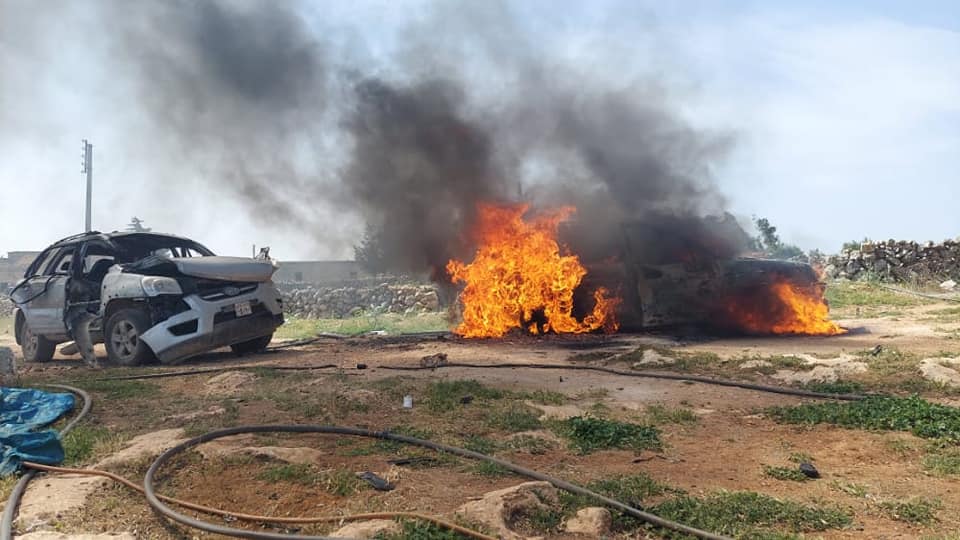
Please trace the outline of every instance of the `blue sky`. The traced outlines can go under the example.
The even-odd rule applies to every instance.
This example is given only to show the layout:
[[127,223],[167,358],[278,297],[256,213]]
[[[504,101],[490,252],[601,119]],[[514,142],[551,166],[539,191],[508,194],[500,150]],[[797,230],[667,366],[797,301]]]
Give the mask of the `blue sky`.
[[[703,130],[735,133],[737,142],[728,158],[716,167],[716,179],[735,216],[767,216],[780,230],[782,237],[805,248],[835,252],[844,241],[863,237],[938,240],[960,236],[960,26],[960,2],[762,2],[740,1],[617,2],[552,2],[539,0],[509,3],[530,39],[547,45],[569,61],[595,67],[596,76],[617,80],[622,73],[650,75],[662,82],[687,121]],[[103,229],[121,228],[135,214],[156,228],[199,238],[223,253],[247,254],[251,243],[271,246],[285,259],[350,257],[349,238],[363,228],[354,216],[344,214],[335,232],[347,239],[337,247],[315,246],[293,232],[266,230],[250,219],[244,206],[197,181],[195,194],[172,193],[146,181],[139,169],[151,152],[150,141],[129,140],[118,121],[121,85],[110,78],[110,66],[94,62],[85,49],[92,38],[81,10],[61,18],[24,16],[32,0],[0,0],[0,252],[41,247],[80,228],[83,186],[79,171],[80,139],[90,138],[95,144],[97,193],[95,224]],[[355,42],[357,57],[384,58],[401,42],[406,21],[430,13],[429,2],[335,2],[315,4],[306,16],[344,43]],[[19,19],[17,29],[2,22]]]

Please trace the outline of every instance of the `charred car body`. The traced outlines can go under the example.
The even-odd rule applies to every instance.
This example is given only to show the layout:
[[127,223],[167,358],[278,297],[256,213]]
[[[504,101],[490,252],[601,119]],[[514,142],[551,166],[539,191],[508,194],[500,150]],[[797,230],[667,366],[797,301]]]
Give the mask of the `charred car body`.
[[229,346],[237,353],[255,352],[266,348],[276,328],[283,323],[281,296],[270,279],[276,268],[270,260],[216,256],[196,241],[171,235],[137,232],[98,233],[92,232],[63,239],[43,251],[29,267],[23,279],[9,293],[16,305],[15,322],[16,339],[27,361],[43,361],[51,359],[57,344],[73,340],[86,359],[92,357],[92,343],[104,342],[110,361],[122,365],[137,365],[156,359],[163,363],[173,363],[222,346]]
[[697,327],[712,331],[743,333],[755,333],[757,329],[742,317],[744,311],[776,319],[785,308],[770,291],[775,283],[786,283],[812,297],[822,297],[824,285],[816,271],[807,263],[765,259],[739,255],[750,250],[751,240],[733,217],[728,215],[700,218],[657,216],[621,223],[619,237],[596,238],[587,227],[579,227],[574,223],[563,231],[564,239],[580,255],[588,271],[575,296],[576,315],[582,317],[592,304],[590,293],[600,287],[613,291],[622,299],[617,311],[617,318],[623,330],[679,327]]

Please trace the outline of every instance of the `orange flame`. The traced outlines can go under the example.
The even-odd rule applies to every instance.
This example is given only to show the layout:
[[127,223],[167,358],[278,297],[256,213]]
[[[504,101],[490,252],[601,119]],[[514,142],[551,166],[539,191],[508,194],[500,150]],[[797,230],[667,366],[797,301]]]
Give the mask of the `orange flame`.
[[608,297],[607,291],[601,288],[594,292],[595,308],[580,322],[572,315],[574,291],[587,273],[576,255],[562,254],[557,239],[557,227],[576,210],[572,207],[563,207],[548,211],[526,222],[523,217],[529,208],[528,204],[498,205],[480,203],[478,207],[478,224],[475,231],[479,247],[472,262],[468,264],[450,259],[446,268],[454,283],[466,283],[460,297],[463,304],[463,321],[454,331],[464,337],[501,337],[513,328],[525,328],[532,334],[551,332],[560,333],[584,333],[602,328],[609,332],[616,331],[617,325],[613,313],[620,300]]
[[727,313],[740,329],[750,333],[769,334],[819,335],[823,336],[844,334],[848,331],[829,319],[829,306],[824,299],[822,285],[810,287],[798,287],[785,280],[779,280],[771,285],[763,294],[748,298],[741,297],[727,305]]

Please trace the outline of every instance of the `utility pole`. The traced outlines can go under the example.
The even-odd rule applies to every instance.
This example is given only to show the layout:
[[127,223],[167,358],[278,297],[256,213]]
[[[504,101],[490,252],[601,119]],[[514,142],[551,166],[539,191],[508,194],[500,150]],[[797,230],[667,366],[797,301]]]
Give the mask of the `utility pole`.
[[82,171],[86,176],[86,194],[85,231],[89,233],[92,229],[91,215],[92,205],[92,161],[93,163],[92,145],[85,138],[83,141],[83,167]]

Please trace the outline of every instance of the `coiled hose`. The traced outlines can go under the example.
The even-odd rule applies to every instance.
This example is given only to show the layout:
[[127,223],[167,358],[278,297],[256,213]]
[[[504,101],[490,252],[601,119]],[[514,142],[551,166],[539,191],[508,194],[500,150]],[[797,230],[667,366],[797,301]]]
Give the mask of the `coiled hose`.
[[194,518],[178,512],[167,506],[155,492],[154,479],[160,468],[175,456],[197,445],[221,438],[240,434],[263,433],[317,433],[363,437],[394,441],[494,464],[522,476],[549,483],[561,490],[592,498],[622,513],[659,527],[691,535],[705,540],[729,540],[729,538],[674,522],[632,507],[624,503],[563,480],[487,455],[461,448],[393,433],[346,427],[314,425],[261,425],[257,426],[241,426],[214,431],[186,441],[162,453],[150,466],[145,476],[143,489],[149,504],[158,513],[181,524],[211,533],[257,540],[335,540],[330,537],[297,535],[240,529],[212,523]]
[[[12,540],[13,523],[22,497],[29,483],[37,473],[34,468],[26,471],[14,487],[7,500],[0,523],[0,540]],[[71,420],[61,431],[61,437],[71,431],[89,412],[92,406],[92,399],[86,391],[72,386],[57,384],[48,384],[44,386],[67,390],[79,396],[83,401],[83,405],[78,415]]]

